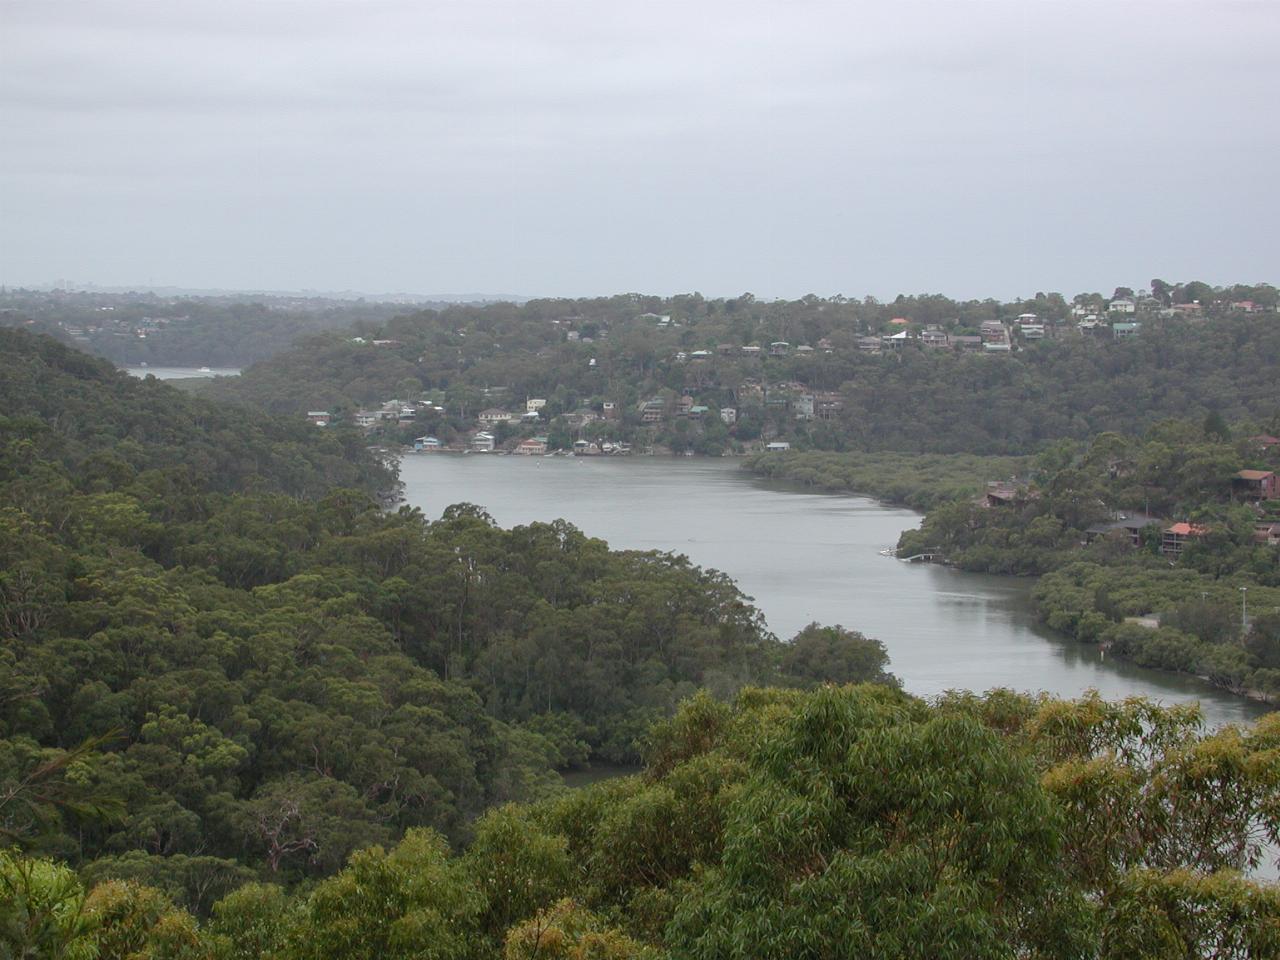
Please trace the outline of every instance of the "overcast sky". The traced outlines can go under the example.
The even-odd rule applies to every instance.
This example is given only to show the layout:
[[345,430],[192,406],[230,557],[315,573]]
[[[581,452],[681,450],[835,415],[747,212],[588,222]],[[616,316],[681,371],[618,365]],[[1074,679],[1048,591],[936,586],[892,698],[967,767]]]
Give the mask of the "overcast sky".
[[1144,286],[1148,280],[1280,281],[1280,3],[1150,2],[891,3],[723,0],[380,2],[74,2],[0,2],[0,281],[165,284],[200,287],[588,295],[630,291],[779,296],[919,292],[995,297]]

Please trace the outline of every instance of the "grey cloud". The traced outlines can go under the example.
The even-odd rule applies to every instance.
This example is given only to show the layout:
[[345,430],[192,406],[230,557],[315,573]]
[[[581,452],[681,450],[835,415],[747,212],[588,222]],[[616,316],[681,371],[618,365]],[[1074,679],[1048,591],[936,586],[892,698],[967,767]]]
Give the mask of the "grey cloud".
[[[1278,8],[1270,4],[690,2],[229,3],[8,3],[0,8],[0,117],[7,139],[0,165],[0,278],[9,282],[69,276],[109,283],[154,278],[193,285],[522,290],[553,295],[639,289],[794,295],[812,290],[891,295],[903,289],[942,289],[968,296],[1143,282],[1152,274],[1258,279],[1279,260],[1267,224],[1280,212],[1275,167],[1280,137],[1266,115],[1280,92]],[[1226,211],[1237,225],[1231,231],[1205,229]]]

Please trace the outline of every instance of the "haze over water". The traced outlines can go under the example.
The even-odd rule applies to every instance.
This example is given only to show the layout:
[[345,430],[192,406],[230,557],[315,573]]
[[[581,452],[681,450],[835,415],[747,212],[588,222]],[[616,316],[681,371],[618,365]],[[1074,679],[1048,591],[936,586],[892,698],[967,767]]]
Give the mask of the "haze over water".
[[896,543],[901,530],[919,524],[920,514],[860,497],[815,493],[751,477],[737,461],[670,458],[561,458],[431,455],[408,455],[400,465],[406,500],[434,519],[451,503],[466,501],[482,506],[504,527],[563,518],[616,548],[667,550],[687,555],[694,563],[726,572],[757,603],[775,634],[787,639],[809,622],[838,623],[884,641],[894,670],[910,692],[927,696],[957,687],[979,691],[1001,686],[1074,697],[1093,687],[1110,699],[1142,694],[1169,703],[1200,699],[1210,725],[1249,720],[1266,708],[1193,679],[1103,658],[1096,648],[1062,639],[1035,623],[1029,599],[1032,580],[968,573],[929,564],[907,564],[879,554]]

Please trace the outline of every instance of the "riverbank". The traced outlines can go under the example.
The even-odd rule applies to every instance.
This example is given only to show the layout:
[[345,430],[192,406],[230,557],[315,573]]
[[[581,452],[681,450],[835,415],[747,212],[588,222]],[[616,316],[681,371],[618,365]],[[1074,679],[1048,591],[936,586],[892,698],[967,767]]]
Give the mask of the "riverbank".
[[722,571],[756,604],[777,636],[790,637],[811,622],[840,623],[883,641],[907,691],[927,698],[952,689],[985,690],[999,686],[1073,698],[1092,688],[1110,700],[1139,695],[1170,703],[1202,702],[1209,724],[1248,722],[1266,711],[1259,705],[1185,676],[1139,667],[1044,628],[1032,607],[1031,579],[977,574],[950,567],[889,561],[879,555],[921,519],[918,512],[856,496],[829,493],[750,475],[736,460],[699,457],[550,458],[455,456],[404,457],[400,469],[406,502],[437,518],[449,504],[464,501],[481,505],[502,527],[562,519],[619,549],[675,551],[704,567]]
[[962,454],[844,453],[808,451],[752,454],[743,459],[743,467],[756,475],[829,492],[871,497],[893,505],[901,505],[923,512],[945,502],[978,495],[990,480],[1005,479],[1023,474],[1031,468],[1032,457],[990,456]]
[[[743,466],[755,474],[819,489],[873,496],[880,500],[929,512],[948,502],[971,500],[990,480],[1026,473],[1033,458],[883,454],[783,453],[748,458]],[[1092,607],[1084,597],[1072,595],[1063,600],[1061,591],[1041,590],[1038,574],[980,570],[999,576],[1016,576],[1034,585],[1034,608],[1039,622],[1078,643],[1091,644],[1103,655],[1108,653],[1143,667],[1192,676],[1234,695],[1268,705],[1280,702],[1280,675],[1280,671],[1258,670],[1241,650],[1208,644],[1185,631],[1128,629]],[[914,558],[949,565],[953,562],[935,546],[922,546],[918,535],[907,549],[916,551]],[[1224,606],[1235,598],[1236,585],[1200,584],[1202,601],[1212,591]],[[1263,608],[1280,599],[1264,588],[1256,588],[1255,595]],[[1124,578],[1123,569],[1114,576]]]

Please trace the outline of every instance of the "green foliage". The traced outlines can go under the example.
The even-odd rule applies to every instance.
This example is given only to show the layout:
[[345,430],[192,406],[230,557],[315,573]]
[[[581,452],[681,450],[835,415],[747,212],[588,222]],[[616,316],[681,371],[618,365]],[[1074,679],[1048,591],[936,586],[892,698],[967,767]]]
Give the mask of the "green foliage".
[[448,859],[448,848],[442,837],[426,830],[413,830],[391,852],[375,846],[355,854],[344,870],[320,884],[307,900],[305,909],[290,935],[286,956],[293,960],[360,960],[372,956],[395,960],[460,960],[468,956],[472,929],[484,905],[478,890],[467,883],[464,871]]
[[837,625],[827,627],[812,622],[800,631],[788,644],[782,656],[780,668],[784,676],[806,686],[822,683],[848,684],[870,682],[896,684],[897,680],[886,669],[890,658],[881,642]]
[[759,454],[746,458],[744,468],[767,478],[801,484],[829,491],[852,492],[906,505],[916,510],[928,510],[947,502],[979,493],[987,480],[1023,474],[1031,464],[1028,458],[941,454],[790,452]]
[[21,960],[90,960],[98,956],[94,927],[84,910],[84,890],[74,872],[64,865],[41,859],[30,859],[0,851],[0,956]]
[[507,957],[826,957],[836,948],[871,957],[1270,956],[1280,933],[1280,902],[1271,886],[1242,878],[1280,839],[1280,716],[1205,734],[1198,707],[1165,708],[1139,698],[1112,704],[1093,694],[1072,702],[1012,693],[950,694],[930,704],[879,684],[802,690],[748,688],[729,704],[700,693],[650,732],[646,770],[528,806],[504,806],[478,821],[470,847],[458,856],[431,830],[411,829],[395,848],[369,847],[308,891],[248,883],[217,901],[203,927],[156,889],[114,879],[96,886],[80,912],[81,887],[72,873],[43,861],[9,857],[0,876],[38,875],[0,908],[6,931],[32,929],[47,937],[101,944],[101,956],[298,960],[326,957],[486,958]]

